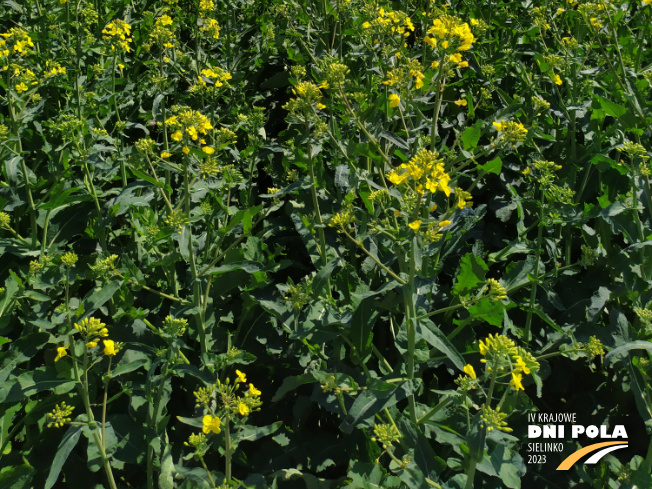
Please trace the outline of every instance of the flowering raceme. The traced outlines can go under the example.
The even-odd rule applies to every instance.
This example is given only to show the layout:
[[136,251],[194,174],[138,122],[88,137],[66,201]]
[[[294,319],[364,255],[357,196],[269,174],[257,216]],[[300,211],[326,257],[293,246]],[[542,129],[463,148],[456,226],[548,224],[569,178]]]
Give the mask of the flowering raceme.
[[173,140],[179,142],[185,137],[190,137],[191,140],[196,141],[200,138],[200,135],[206,135],[213,127],[209,119],[198,111],[185,107],[176,107],[176,114],[166,119],[166,123],[174,132],[170,135]]
[[387,11],[381,7],[378,11],[378,16],[370,22],[363,23],[363,28],[366,29],[373,27],[379,28],[381,30],[389,30],[390,32],[398,34],[404,37],[409,37],[410,32],[414,32],[415,28],[409,16],[405,13],[401,11]]
[[468,24],[453,16],[445,15],[433,21],[433,25],[429,28],[428,33],[424,41],[434,48],[438,46],[444,49],[453,48],[459,51],[468,51],[475,39]]
[[119,19],[116,19],[108,24],[102,31],[103,39],[109,41],[111,45],[111,50],[115,52],[117,48],[125,52],[130,52],[130,48],[129,43],[133,42],[130,36],[131,30],[131,26],[127,23]]
[[400,165],[399,170],[405,170],[400,172],[395,169],[390,172],[387,176],[392,184],[399,185],[410,180],[415,184],[414,190],[420,193],[424,193],[424,187],[431,192],[442,191],[449,197],[451,190],[449,184],[450,176],[445,170],[443,159],[438,158],[439,154],[422,148],[407,164]]
[[0,40],[0,56],[8,57],[10,53],[18,54],[24,56],[30,52],[34,46],[34,44],[29,35],[28,32],[21,28],[12,28],[5,33],[0,33],[0,37],[5,38]]

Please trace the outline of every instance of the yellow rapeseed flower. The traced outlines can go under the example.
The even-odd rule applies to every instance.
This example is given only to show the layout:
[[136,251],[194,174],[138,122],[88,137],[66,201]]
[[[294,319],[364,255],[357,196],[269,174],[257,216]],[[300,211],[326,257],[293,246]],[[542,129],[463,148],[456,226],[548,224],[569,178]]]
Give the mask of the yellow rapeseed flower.
[[208,414],[203,417],[202,422],[203,425],[202,430],[205,435],[211,432],[218,435],[221,431],[221,421],[219,417],[215,417]]
[[390,107],[395,108],[399,106],[400,102],[400,96],[396,94],[391,94],[389,95]]
[[476,379],[477,377],[476,373],[472,365],[468,364],[466,364],[463,370],[466,374],[473,379]]
[[239,403],[238,407],[238,411],[240,415],[245,416],[250,413],[250,408],[246,405],[243,403]]
[[118,353],[118,349],[115,346],[115,342],[112,340],[105,340],[107,339],[103,340],[104,346],[104,354],[107,356],[114,356]]
[[249,391],[248,393],[252,396],[259,396],[261,395],[261,391],[255,388],[253,384],[251,382],[249,385]]
[[236,370],[236,374],[238,378],[238,380],[236,381],[242,382],[246,382],[246,375],[242,372],[240,370]]
[[421,225],[422,220],[416,220],[411,223],[408,224],[408,225],[414,232],[418,231]]
[[517,391],[520,390],[524,390],[524,388],[521,382],[522,380],[522,374],[518,374],[513,372],[512,375],[512,379],[509,384],[510,385]]
[[67,355],[67,348],[65,347],[58,347],[57,350],[57,354],[54,360],[54,362],[56,362],[60,359]]

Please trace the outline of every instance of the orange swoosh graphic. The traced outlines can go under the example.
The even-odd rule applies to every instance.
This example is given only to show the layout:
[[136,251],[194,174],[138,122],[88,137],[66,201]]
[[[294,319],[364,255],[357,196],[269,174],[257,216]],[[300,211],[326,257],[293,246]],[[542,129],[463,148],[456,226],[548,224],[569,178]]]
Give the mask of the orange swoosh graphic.
[[556,470],[568,470],[576,462],[582,457],[587,454],[591,452],[595,451],[601,448],[608,446],[620,444],[627,444],[627,442],[619,441],[613,441],[611,442],[604,442],[590,445],[582,448],[570,455],[558,466]]

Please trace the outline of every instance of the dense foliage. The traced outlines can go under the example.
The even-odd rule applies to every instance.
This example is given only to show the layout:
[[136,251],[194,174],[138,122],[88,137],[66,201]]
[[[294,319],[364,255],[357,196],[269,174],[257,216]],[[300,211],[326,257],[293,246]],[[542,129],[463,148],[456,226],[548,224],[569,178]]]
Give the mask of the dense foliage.
[[[0,487],[265,488],[391,488],[650,487],[652,466],[652,193],[651,189],[652,61],[650,1],[597,0],[456,2],[349,0],[4,0],[0,9],[0,293]],[[626,426],[629,445],[594,464],[554,470],[568,454],[596,439],[563,439],[564,453],[546,453],[547,462],[528,456],[528,413],[575,413],[583,425]]]

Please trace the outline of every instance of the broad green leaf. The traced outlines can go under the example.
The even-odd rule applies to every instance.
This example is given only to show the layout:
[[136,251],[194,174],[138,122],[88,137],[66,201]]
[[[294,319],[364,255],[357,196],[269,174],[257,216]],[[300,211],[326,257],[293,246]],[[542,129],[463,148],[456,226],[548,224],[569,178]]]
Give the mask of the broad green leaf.
[[380,137],[385,139],[389,141],[395,145],[405,150],[409,151],[409,147],[407,143],[401,138],[387,131],[381,131]]
[[[415,379],[397,384],[390,384],[386,383],[382,384],[376,383],[374,388],[370,388],[361,392],[357,397],[340,426],[345,433],[351,433],[355,427],[363,423],[369,426],[368,420],[383,409],[388,408],[417,391],[420,385],[419,379]],[[385,387],[379,391],[378,387]]]
[[468,307],[467,310],[473,319],[479,321],[486,322],[494,326],[502,326],[504,315],[504,305],[499,301],[493,302],[488,298],[485,297],[478,302]]
[[137,358],[133,361],[125,362],[123,360],[124,356],[116,367],[111,373],[112,377],[116,377],[126,373],[129,373],[136,370],[141,367],[149,363],[149,359],[143,357]]
[[638,350],[642,349],[652,352],[652,342],[648,341],[637,340],[618,347],[608,352],[605,356],[605,361],[615,361],[617,357],[622,355],[632,350]]
[[294,390],[300,386],[305,384],[317,382],[312,374],[301,374],[303,375],[296,376],[286,377],[280,387],[272,398],[272,402],[277,402],[281,399],[288,393]]
[[58,448],[51,466],[50,471],[43,489],[51,489],[57,481],[62,468],[68,457],[73,449],[77,444],[80,438],[82,431],[82,425],[75,425],[69,427],[64,436],[59,444]]
[[253,262],[234,262],[228,264],[217,267],[213,267],[207,270],[204,274],[213,275],[220,275],[236,270],[242,270],[248,273],[253,273],[259,271],[261,268],[260,264]]
[[462,141],[464,149],[468,151],[476,148],[482,132],[481,128],[483,123],[482,121],[478,121],[472,126],[470,126],[465,129],[461,136]]
[[255,441],[263,437],[268,436],[277,432],[283,424],[283,421],[278,421],[270,425],[259,427],[255,426],[245,425],[243,428],[232,435],[232,439],[234,443],[238,443],[242,441]]
[[334,270],[340,264],[340,260],[341,259],[337,258],[329,262],[321,269],[319,271],[315,277],[312,284],[313,296],[315,298],[319,297],[323,290],[327,285],[330,278]]
[[468,252],[461,260],[460,265],[460,271],[456,279],[456,283],[452,291],[456,295],[465,295],[485,282],[485,276],[489,269],[483,259]]
[[478,165],[478,169],[482,170],[483,172],[496,174],[499,175],[502,170],[502,161],[499,157],[495,157],[495,158],[483,165]]
[[356,349],[356,356],[361,360],[370,352],[373,335],[372,330],[374,325],[380,314],[373,299],[367,299],[360,302],[353,314],[351,322],[351,330],[350,334],[351,340]]
[[171,449],[171,444],[167,443],[165,446],[161,459],[161,469],[158,480],[159,489],[174,489],[174,464]]
[[601,286],[593,295],[591,298],[591,302],[586,312],[586,319],[590,322],[594,322],[598,317],[601,313],[610,297],[611,292],[608,288]]
[[422,319],[417,321],[416,328],[417,337],[421,337],[428,343],[446,356],[460,371],[463,370],[465,363],[461,355],[458,351],[450,342],[440,328],[435,325],[430,319]]
[[101,287],[98,287],[90,291],[84,298],[82,302],[84,313],[82,319],[91,317],[93,313],[113,297],[113,296],[122,284],[122,280],[115,280]]
[[596,97],[599,102],[601,107],[607,115],[617,118],[622,116],[627,112],[627,108],[612,102],[605,98],[598,95]]

